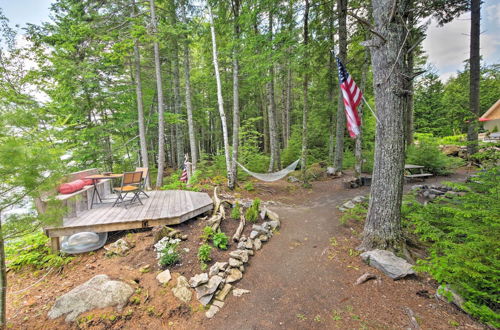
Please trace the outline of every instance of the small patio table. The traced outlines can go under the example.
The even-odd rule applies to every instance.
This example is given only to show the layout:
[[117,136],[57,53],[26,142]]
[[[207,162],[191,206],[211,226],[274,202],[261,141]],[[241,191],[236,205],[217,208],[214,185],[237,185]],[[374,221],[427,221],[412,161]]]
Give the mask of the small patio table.
[[120,178],[124,175],[122,174],[115,174],[111,173],[111,174],[104,175],[106,174],[97,174],[84,177],[84,179],[88,179],[92,180],[92,184],[94,187],[94,191],[93,189],[91,204],[90,208],[92,208],[94,203],[94,199],[97,194],[98,203],[103,203],[100,195],[97,188],[97,183],[99,180],[106,179]]

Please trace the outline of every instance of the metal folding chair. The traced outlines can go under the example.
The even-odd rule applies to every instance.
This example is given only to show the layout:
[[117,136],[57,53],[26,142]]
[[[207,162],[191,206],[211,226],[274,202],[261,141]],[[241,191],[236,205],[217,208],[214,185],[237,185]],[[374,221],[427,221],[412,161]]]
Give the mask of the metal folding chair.
[[144,194],[148,199],[149,197],[145,192],[147,181],[148,179],[149,169],[148,167],[144,168],[136,167],[135,172],[140,171],[144,174],[142,176],[141,189],[140,193]]
[[141,200],[140,201],[139,195],[142,190],[142,179],[143,171],[137,171],[135,172],[125,172],[123,175],[120,187],[115,187],[114,190],[118,195],[118,196],[113,205],[113,207],[118,204],[123,204],[128,193],[133,193],[134,195],[128,204],[125,205],[125,206],[133,204],[137,200],[142,206],[143,204]]

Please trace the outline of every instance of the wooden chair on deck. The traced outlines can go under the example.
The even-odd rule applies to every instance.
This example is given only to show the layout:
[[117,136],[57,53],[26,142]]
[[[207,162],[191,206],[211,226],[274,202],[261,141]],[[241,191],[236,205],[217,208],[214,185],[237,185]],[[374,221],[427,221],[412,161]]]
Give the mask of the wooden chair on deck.
[[148,167],[144,168],[136,167],[135,171],[137,172],[140,171],[144,174],[142,176],[142,180],[141,189],[142,187],[141,193],[145,195],[148,199],[149,197],[145,192],[146,187],[149,173],[149,169]]
[[143,171],[137,171],[135,172],[125,172],[122,177],[121,186],[113,188],[115,192],[117,192],[118,196],[113,205],[113,207],[119,203],[124,203],[126,197],[128,193],[133,193],[134,195],[130,201],[128,205],[134,203],[137,199],[142,206],[143,204],[141,200],[140,201],[139,195],[142,190],[142,179]]

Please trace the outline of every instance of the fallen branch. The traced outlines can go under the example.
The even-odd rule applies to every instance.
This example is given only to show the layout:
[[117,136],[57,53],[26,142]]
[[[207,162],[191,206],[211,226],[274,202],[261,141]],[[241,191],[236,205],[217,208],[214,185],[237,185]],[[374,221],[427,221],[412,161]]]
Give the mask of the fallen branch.
[[371,279],[376,279],[377,277],[378,276],[368,273],[366,273],[364,274],[358,278],[355,284],[355,285],[359,285]]
[[420,327],[416,318],[415,314],[410,308],[406,307],[405,306],[404,310],[410,320],[410,325],[409,329],[414,330],[420,329]]
[[222,202],[217,195],[217,187],[215,187],[214,190],[214,197],[213,195],[214,203],[214,209],[212,215],[215,215],[218,211]]
[[240,215],[240,222],[238,226],[234,235],[233,234],[232,240],[235,242],[239,242],[240,238],[244,228],[246,221],[243,212],[241,212]]

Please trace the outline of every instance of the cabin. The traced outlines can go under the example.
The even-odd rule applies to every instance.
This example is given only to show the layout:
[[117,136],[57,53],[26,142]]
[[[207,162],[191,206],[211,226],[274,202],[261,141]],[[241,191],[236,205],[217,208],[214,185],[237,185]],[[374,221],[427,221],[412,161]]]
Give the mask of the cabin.
[[493,133],[498,132],[500,132],[500,98],[496,103],[489,108],[479,119],[479,121],[483,123],[483,125],[484,129],[488,131]]

